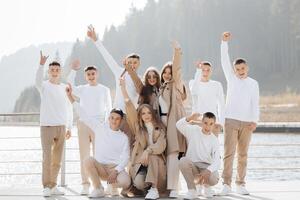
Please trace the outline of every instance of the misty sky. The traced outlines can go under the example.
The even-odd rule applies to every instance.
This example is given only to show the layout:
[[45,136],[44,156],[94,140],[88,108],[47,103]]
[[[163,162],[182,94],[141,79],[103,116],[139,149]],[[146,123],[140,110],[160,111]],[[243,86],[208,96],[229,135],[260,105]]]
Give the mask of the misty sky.
[[139,9],[144,7],[146,0],[7,0],[5,1],[0,1],[0,22],[1,26],[0,39],[0,58],[4,55],[8,55],[13,53],[19,49],[34,44],[36,45],[44,43],[62,41],[75,41],[77,38],[84,39],[87,25],[92,24],[95,26],[101,37],[105,26],[110,26],[111,24],[118,25],[124,22],[126,14],[129,12],[129,8],[133,5]]

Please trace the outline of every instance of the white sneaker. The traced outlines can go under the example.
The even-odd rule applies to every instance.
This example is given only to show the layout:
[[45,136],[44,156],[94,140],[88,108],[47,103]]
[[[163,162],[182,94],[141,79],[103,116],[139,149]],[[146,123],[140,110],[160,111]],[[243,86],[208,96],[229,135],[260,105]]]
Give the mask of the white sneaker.
[[119,196],[119,193],[118,188],[117,188],[110,184],[107,184],[107,187],[105,193],[112,196]]
[[90,198],[98,198],[106,196],[105,195],[105,193],[103,188],[97,188],[93,190],[88,196]]
[[194,189],[190,190],[187,190],[189,191],[185,194],[184,199],[186,199],[190,200],[198,198],[197,191]]
[[85,185],[82,185],[82,188],[80,194],[83,195],[88,195],[89,193],[89,187],[91,187],[87,184],[83,184]]
[[59,190],[56,186],[52,188],[51,191],[51,195],[64,195],[65,193],[66,192]]
[[218,194],[221,196],[225,196],[232,192],[231,187],[229,185],[225,184],[224,183],[222,191]]
[[178,191],[176,190],[171,190],[170,195],[169,193],[169,198],[178,198]]
[[197,195],[200,196],[202,195],[202,190],[203,188],[201,184],[197,184],[196,187]]
[[236,193],[237,193],[241,195],[249,195],[250,194],[247,190],[244,185],[237,185],[236,188]]
[[51,189],[47,187],[43,189],[43,196],[46,197],[50,197],[51,195]]
[[159,198],[159,194],[157,188],[153,188],[151,187],[148,191],[147,196],[146,194],[145,199],[158,199]]
[[214,190],[210,189],[212,188],[208,186],[209,187],[204,187],[204,192],[203,193],[204,197],[208,198],[212,198],[215,194]]

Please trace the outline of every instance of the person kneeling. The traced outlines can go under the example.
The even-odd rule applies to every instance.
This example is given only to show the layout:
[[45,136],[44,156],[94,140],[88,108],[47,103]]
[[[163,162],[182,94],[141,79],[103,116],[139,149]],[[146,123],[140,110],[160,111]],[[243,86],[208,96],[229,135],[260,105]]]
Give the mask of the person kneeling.
[[[83,122],[90,128],[94,131],[95,135],[95,150],[94,157],[90,157],[84,161],[84,167],[88,176],[90,179],[94,188],[94,189],[89,195],[90,198],[104,197],[105,193],[102,184],[101,186],[101,181],[107,181],[108,184],[112,184],[113,188],[123,188],[123,190],[127,190],[131,184],[129,175],[125,172],[125,168],[128,164],[130,151],[128,138],[123,132],[119,130],[124,114],[122,110],[116,108],[111,110],[108,121],[110,123],[106,124],[94,119],[94,118],[83,117],[83,119],[88,119]],[[74,99],[72,95],[72,89],[70,84],[67,92],[69,99],[74,106],[76,111],[80,111],[81,115],[85,115],[84,111],[81,107]]]
[[218,170],[220,167],[220,156],[219,143],[217,137],[211,132],[215,124],[216,118],[214,114],[210,112],[206,112],[208,113],[204,113],[201,123],[199,123],[200,113],[195,113],[188,117],[183,118],[178,121],[176,125],[178,129],[186,138],[188,145],[186,156],[181,158],[179,162],[179,167],[187,183],[188,191],[186,195],[185,199],[192,199],[197,198],[197,195],[195,183],[198,184],[204,185],[204,197],[212,197],[214,194],[210,187],[216,185],[219,179]]

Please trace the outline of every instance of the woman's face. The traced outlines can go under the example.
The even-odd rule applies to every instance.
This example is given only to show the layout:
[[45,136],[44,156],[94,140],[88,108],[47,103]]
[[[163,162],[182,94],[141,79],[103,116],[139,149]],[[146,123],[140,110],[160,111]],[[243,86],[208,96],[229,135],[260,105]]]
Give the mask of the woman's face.
[[146,76],[147,81],[151,86],[155,86],[156,85],[158,81],[158,77],[156,73],[153,71],[149,71]]
[[172,78],[172,73],[170,67],[167,67],[164,71],[162,77],[165,82],[170,81]]
[[152,114],[150,110],[146,107],[144,107],[143,109],[142,107],[141,113],[141,117],[143,122],[146,123],[152,122]]

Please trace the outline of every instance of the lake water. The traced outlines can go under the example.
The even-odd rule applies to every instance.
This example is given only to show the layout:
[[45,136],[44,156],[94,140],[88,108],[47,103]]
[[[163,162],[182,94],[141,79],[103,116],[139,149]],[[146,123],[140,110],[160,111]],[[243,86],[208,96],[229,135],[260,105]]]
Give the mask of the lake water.
[[[247,180],[275,181],[296,180],[300,180],[300,157],[296,157],[300,155],[300,142],[300,134],[290,134],[284,133],[280,134],[270,133],[261,134],[255,133],[253,135],[249,152]],[[1,126],[0,131],[0,185],[41,185],[41,177],[39,173],[41,172],[41,162],[42,155],[40,150],[41,146],[39,136],[39,127],[9,127]],[[73,130],[73,137],[67,141],[66,160],[72,162],[67,162],[66,167],[66,171],[72,173],[66,175],[66,183],[69,185],[76,185],[81,183],[79,172],[79,154],[76,127]],[[219,138],[220,143],[223,144],[223,135],[221,134]],[[21,173],[25,175],[7,175],[7,174]],[[223,146],[221,145],[221,155],[223,155]],[[287,145],[280,145],[273,146],[273,144],[289,144]],[[280,170],[273,168],[286,168]],[[32,176],[26,173],[34,173]],[[261,146],[266,144],[268,146]]]

